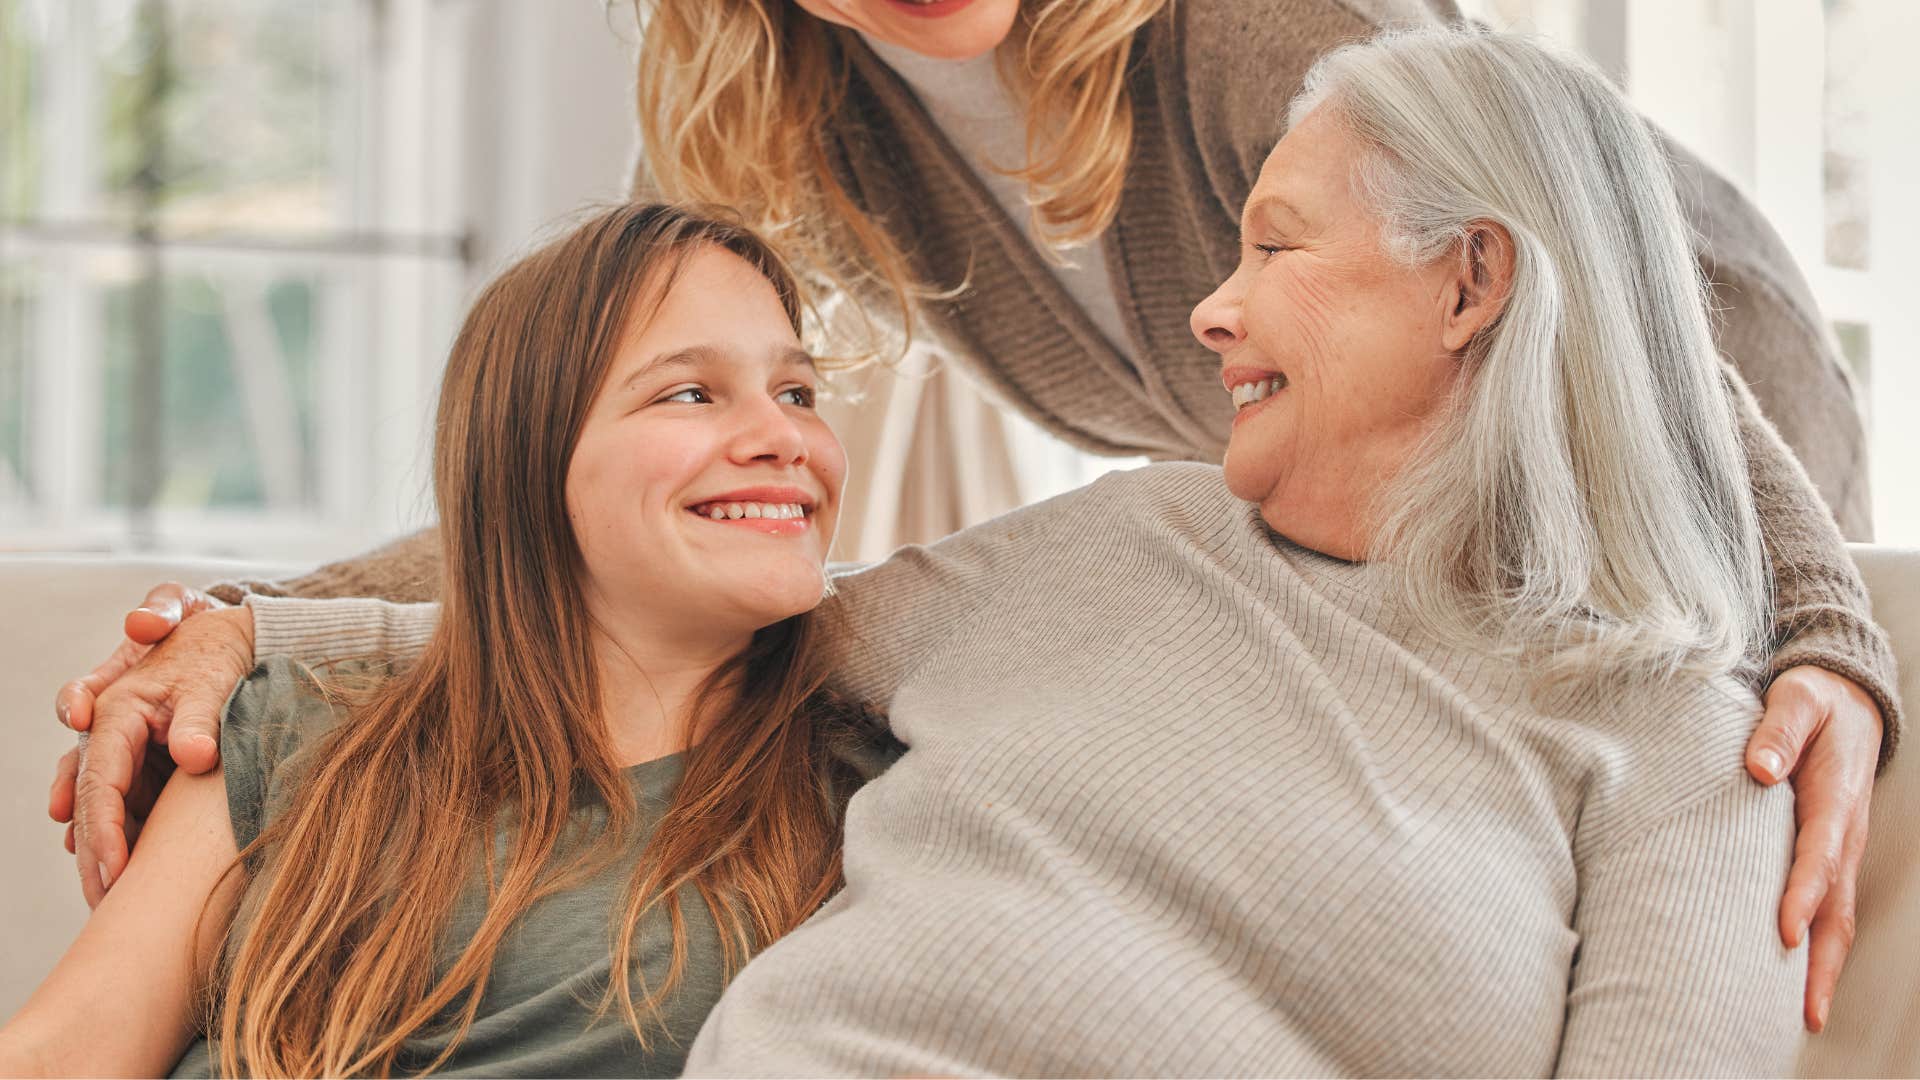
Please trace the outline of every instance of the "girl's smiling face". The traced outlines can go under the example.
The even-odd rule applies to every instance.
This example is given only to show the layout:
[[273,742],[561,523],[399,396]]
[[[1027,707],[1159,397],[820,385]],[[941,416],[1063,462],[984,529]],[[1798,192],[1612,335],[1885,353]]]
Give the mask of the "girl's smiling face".
[[835,526],[846,464],[842,447],[813,407],[818,379],[771,282],[740,257],[715,246],[690,253],[664,297],[638,306],[581,431],[566,477],[566,505],[584,564],[582,588],[596,617],[630,623],[650,612],[686,637],[735,638],[817,606],[825,590],[824,564]]

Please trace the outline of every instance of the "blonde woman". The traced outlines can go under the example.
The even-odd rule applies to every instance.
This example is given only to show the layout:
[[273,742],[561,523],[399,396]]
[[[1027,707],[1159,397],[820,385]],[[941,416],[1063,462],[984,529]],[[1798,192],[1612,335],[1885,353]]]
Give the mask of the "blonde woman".
[[[644,154],[639,184],[671,197],[730,202],[794,253],[805,272],[837,282],[860,299],[876,334],[935,338],[994,394],[1063,439],[1098,453],[1219,460],[1233,414],[1220,394],[1216,360],[1186,334],[1187,313],[1235,267],[1242,249],[1238,215],[1306,72],[1325,51],[1391,23],[1432,23],[1458,15],[1447,0],[738,0],[644,0],[638,107]],[[1736,394],[1742,435],[1774,574],[1767,712],[1749,748],[1748,768],[1768,783],[1792,775],[1801,801],[1800,857],[1779,913],[1781,936],[1792,945],[1814,928],[1806,1017],[1817,1028],[1845,955],[1873,773],[1898,736],[1891,658],[1827,507],[1857,536],[1866,533],[1863,451],[1846,377],[1826,344],[1816,306],[1777,238],[1732,187],[1669,145],[1682,164],[1681,197],[1717,307],[1716,344],[1756,389],[1787,445],[1746,394]],[[126,718],[127,736],[91,756],[87,782],[101,808],[82,831],[82,880],[93,897],[125,861],[120,795],[135,785],[132,758],[119,747],[147,738],[144,720]],[[280,586],[299,594],[426,598],[434,544],[427,539]],[[77,729],[93,723],[91,699],[145,647],[133,644],[62,693],[62,715]],[[192,768],[212,764],[211,708],[184,708],[173,754]],[[150,642],[178,621],[182,593],[156,595],[161,614],[129,625]],[[52,798],[56,818],[72,816],[71,760]]]

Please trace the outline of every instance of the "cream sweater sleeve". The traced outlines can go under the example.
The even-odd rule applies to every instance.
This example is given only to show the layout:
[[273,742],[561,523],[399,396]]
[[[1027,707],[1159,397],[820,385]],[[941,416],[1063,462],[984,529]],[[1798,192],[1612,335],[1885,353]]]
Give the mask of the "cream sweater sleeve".
[[1774,915],[1791,859],[1792,799],[1783,789],[1762,789],[1740,774],[1642,831],[1603,850],[1582,863],[1574,928],[1579,936],[1556,1075],[1566,1076],[1778,1076],[1791,1074],[1801,1041],[1799,1015],[1806,968],[1806,949],[1787,950],[1778,938]]
[[254,616],[255,657],[284,656],[312,665],[366,657],[410,661],[423,650],[439,618],[440,606],[436,603],[397,604],[373,598],[309,599],[250,595],[245,599]]

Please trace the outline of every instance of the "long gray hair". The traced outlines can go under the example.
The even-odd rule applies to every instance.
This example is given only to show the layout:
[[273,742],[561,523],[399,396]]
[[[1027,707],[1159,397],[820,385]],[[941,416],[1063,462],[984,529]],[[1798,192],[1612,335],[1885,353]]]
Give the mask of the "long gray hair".
[[1398,569],[1407,605],[1428,628],[1528,661],[1548,684],[1744,669],[1766,651],[1770,580],[1728,386],[1710,331],[1705,289],[1676,196],[1670,166],[1645,122],[1594,67],[1522,36],[1464,27],[1395,32],[1327,54],[1310,72],[1290,119],[1324,105],[1368,149],[1355,181],[1382,221],[1387,254],[1415,266],[1461,256],[1488,222],[1504,228],[1514,244],[1514,273],[1503,311],[1467,347],[1467,386],[1456,412],[1382,499],[1373,557]]

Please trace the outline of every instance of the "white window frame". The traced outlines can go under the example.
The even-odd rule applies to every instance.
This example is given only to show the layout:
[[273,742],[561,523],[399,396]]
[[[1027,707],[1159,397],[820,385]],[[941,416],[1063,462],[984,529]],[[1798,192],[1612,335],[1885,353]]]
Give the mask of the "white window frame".
[[[133,548],[295,559],[343,554],[415,526],[427,517],[431,405],[445,349],[467,287],[467,268],[450,247],[466,223],[465,117],[468,4],[431,0],[364,0],[335,6],[334,31],[355,36],[339,53],[351,67],[343,75],[336,160],[356,163],[359,173],[343,178],[342,232],[312,242],[280,237],[280,250],[258,251],[255,237],[186,239],[161,233],[160,263],[167,274],[255,274],[265,261],[278,273],[313,273],[328,283],[317,292],[314,425],[318,488],[316,505],[298,510],[155,510],[139,517],[100,503],[102,294],[83,271],[89,259],[139,256],[134,237],[85,227],[95,204],[91,139],[46,138],[41,208],[27,225],[0,224],[0,255],[38,270],[27,341],[29,503],[0,508],[0,548],[112,551]],[[45,8],[52,25],[41,129],[94,130],[97,67],[90,54],[97,0],[58,0]],[[410,238],[427,254],[403,254]]]

